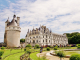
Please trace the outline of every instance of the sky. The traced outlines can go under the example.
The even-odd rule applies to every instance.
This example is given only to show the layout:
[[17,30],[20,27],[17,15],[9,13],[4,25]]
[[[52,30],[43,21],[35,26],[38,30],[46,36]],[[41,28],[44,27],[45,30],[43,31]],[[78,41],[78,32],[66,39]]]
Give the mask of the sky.
[[0,42],[3,42],[4,40],[5,24],[5,22],[8,18],[9,17],[10,22],[13,18],[14,13],[15,11],[16,16],[20,17],[20,23],[21,31],[20,38],[25,38],[25,37],[27,33],[28,29],[31,30],[34,28],[35,30],[35,28],[39,28],[41,24],[42,25],[43,25],[52,30],[52,32],[61,34],[65,33],[80,32],[80,0],[0,0]]

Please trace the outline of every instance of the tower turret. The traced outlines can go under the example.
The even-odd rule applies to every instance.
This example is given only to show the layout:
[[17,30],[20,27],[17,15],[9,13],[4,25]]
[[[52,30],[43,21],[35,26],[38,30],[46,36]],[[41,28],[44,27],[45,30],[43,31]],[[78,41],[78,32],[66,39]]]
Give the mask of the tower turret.
[[[18,26],[16,19],[16,15],[14,15],[12,21],[10,22],[9,23],[7,27],[5,29],[6,33],[5,31],[6,35],[5,38],[6,36],[6,41],[7,47],[19,47],[20,45],[20,34],[21,30],[20,26]],[[4,40],[4,42],[5,42],[5,41]]]

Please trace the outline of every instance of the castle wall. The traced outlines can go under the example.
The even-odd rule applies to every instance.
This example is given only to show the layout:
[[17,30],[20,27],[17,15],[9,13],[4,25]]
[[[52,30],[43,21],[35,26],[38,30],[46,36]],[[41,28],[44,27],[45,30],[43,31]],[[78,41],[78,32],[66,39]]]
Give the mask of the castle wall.
[[7,47],[19,47],[20,45],[20,31],[15,31],[17,30],[13,31],[15,30],[11,30],[7,31]]

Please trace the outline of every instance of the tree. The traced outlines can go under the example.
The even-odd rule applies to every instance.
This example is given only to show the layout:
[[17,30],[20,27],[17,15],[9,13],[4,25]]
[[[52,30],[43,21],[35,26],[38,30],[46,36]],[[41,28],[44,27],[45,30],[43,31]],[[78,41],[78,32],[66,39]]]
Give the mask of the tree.
[[4,51],[0,51],[0,60],[2,55],[3,55]]
[[19,42],[24,43],[25,41],[25,39],[23,38],[19,40],[21,41]]
[[26,46],[26,47],[31,48],[31,45],[29,44],[27,45]]
[[56,55],[60,57],[60,60],[62,60],[63,57],[65,57],[65,55],[63,51],[58,51]]
[[69,44],[80,44],[80,33],[76,32],[72,33],[66,33],[66,36],[67,34]]
[[38,49],[39,47],[39,45],[37,43],[34,48]]

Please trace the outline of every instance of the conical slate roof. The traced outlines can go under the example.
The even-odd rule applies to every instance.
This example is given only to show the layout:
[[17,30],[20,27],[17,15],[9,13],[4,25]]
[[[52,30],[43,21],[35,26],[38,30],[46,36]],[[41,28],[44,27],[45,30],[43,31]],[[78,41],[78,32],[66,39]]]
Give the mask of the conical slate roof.
[[9,16],[7,20],[5,23],[11,22],[9,20]]
[[13,19],[10,24],[9,26],[17,26],[17,24],[15,20],[16,19]]

